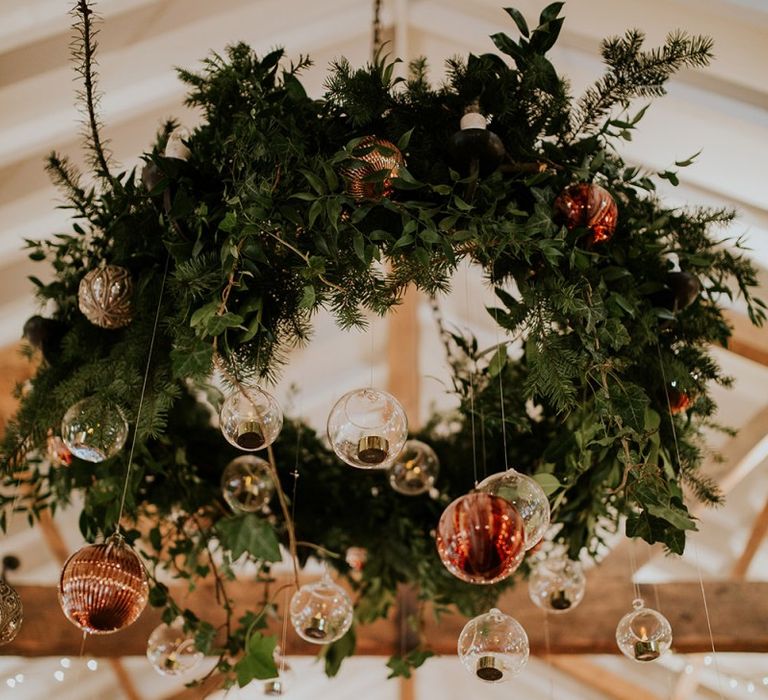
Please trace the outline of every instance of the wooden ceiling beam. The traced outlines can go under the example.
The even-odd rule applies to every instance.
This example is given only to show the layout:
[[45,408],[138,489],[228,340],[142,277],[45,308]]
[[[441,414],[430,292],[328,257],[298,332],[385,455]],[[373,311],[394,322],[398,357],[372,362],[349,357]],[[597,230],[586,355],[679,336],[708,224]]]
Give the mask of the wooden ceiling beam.
[[[616,654],[615,629],[618,620],[631,608],[632,590],[626,580],[591,580],[583,603],[566,616],[550,619],[550,654]],[[768,606],[768,582],[705,582],[715,646],[719,651],[768,652],[768,629],[764,622]],[[25,621],[15,641],[0,648],[2,654],[32,657],[78,655],[82,640],[80,632],[65,619],[59,607],[56,588],[48,586],[16,586],[25,606]],[[679,653],[699,653],[711,650],[698,581],[659,584],[657,588],[674,631],[674,649]],[[87,640],[84,653],[98,657],[114,657],[145,654],[147,637],[160,621],[158,611],[148,609],[134,625],[120,633]],[[515,616],[527,630],[533,653],[543,654],[546,650],[541,613],[529,600],[524,586],[503,595],[498,606]],[[394,616],[360,628],[357,634],[357,650],[360,655],[388,656],[400,650],[401,638]],[[456,654],[456,640],[467,619],[457,615],[442,615],[439,624],[428,611],[425,635],[435,652],[448,655]],[[176,599],[212,622],[218,624],[221,613],[212,587],[203,586],[191,594],[178,590],[172,591]],[[260,584],[240,582],[227,586],[239,613],[264,594]],[[292,655],[315,655],[317,646],[303,642],[289,629],[288,651]],[[274,632],[281,633],[281,626],[277,621]],[[647,597],[652,591],[642,590]]]

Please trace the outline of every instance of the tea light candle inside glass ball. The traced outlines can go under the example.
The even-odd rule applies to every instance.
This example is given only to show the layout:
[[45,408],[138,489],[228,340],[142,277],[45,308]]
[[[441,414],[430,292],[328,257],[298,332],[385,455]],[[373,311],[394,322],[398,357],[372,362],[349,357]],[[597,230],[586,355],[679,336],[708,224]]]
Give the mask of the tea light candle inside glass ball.
[[419,495],[429,491],[435,483],[439,470],[439,461],[433,449],[427,444],[418,440],[407,440],[400,454],[389,469],[389,479],[391,487],[396,491],[404,495],[413,496]]
[[497,683],[509,681],[523,669],[529,657],[529,640],[523,627],[513,618],[494,608],[487,613],[474,618],[467,623],[460,634],[458,642],[458,654],[463,666],[470,674],[483,681],[490,683]]
[[299,636],[306,641],[316,644],[328,644],[342,637],[351,627],[353,616],[353,606],[351,600],[345,590],[331,580],[327,570],[320,581],[304,585],[293,594],[289,607],[289,612],[292,625]]
[[528,583],[530,599],[540,608],[551,613],[565,613],[578,605],[583,598],[586,586],[586,580],[580,563],[570,559],[566,556],[554,556],[543,560],[534,565]]
[[238,387],[229,394],[221,406],[220,415],[220,430],[229,443],[243,451],[254,451],[266,448],[275,441],[282,427],[283,417],[279,404],[271,394],[256,386]]
[[340,459],[351,466],[364,469],[387,468],[398,458],[407,438],[408,425],[404,409],[394,396],[385,391],[371,388],[367,388],[349,392],[340,398],[330,412],[327,425],[328,438],[335,452]]
[[616,631],[616,641],[623,654],[634,661],[643,662],[649,662],[655,660],[668,651],[672,643],[672,630],[669,621],[658,611],[645,607],[643,599],[636,599],[633,603],[634,609],[619,621]]
[[221,479],[222,494],[226,502],[235,513],[250,512],[256,512],[268,504],[275,492],[275,485],[272,479],[269,462],[252,455],[243,455],[231,461],[224,469]]
[[171,676],[180,675],[195,668],[203,658],[203,654],[196,648],[194,638],[183,630],[183,620],[178,619],[171,624],[160,624],[150,635],[147,645],[147,658],[154,669],[161,675],[167,675]]
[[90,397],[80,401],[69,408],[62,419],[61,434],[64,443],[71,454],[83,460],[95,463],[102,462],[116,455],[123,447],[128,436],[129,426],[122,409],[115,403],[95,397]]

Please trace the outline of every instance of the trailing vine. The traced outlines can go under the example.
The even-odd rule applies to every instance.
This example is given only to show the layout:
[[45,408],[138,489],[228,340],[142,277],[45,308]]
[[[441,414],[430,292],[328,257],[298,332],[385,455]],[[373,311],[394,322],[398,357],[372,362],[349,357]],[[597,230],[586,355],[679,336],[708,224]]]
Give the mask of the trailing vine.
[[[545,7],[534,30],[517,10],[507,9],[521,36],[493,35],[498,51],[449,61],[447,82],[435,89],[423,59],[412,62],[407,80],[394,78],[394,64],[379,51],[369,66],[353,69],[345,59],[332,65],[323,99],[310,99],[299,80],[310,59],[287,62],[281,49],[260,58],[244,43],[205,59],[200,72],[178,72],[203,120],[186,141],[191,154],[186,161],[163,156],[174,122],[166,124],[145,156],[144,171],[111,176],[99,131],[94,82],[93,9],[86,0],[79,0],[76,49],[97,183],[89,186],[63,155],[51,154],[47,168],[73,208],[72,231],[29,243],[30,257],[52,267],[52,282],[33,278],[39,300],[55,311],[28,340],[42,351],[42,361],[2,442],[5,486],[0,523],[5,527],[17,480],[23,488],[17,507],[36,517],[82,495],[81,531],[89,542],[120,526],[142,553],[152,580],[151,601],[169,621],[182,614],[201,651],[218,655],[223,682],[247,684],[271,658],[272,643],[262,633],[278,594],[273,592],[237,621],[226,588],[248,561],[257,564],[257,579],[265,582],[284,542],[302,565],[310,555],[326,559],[356,593],[356,625],[387,615],[399,584],[414,584],[421,601],[471,614],[487,608],[518,576],[494,586],[474,587],[456,580],[441,566],[431,533],[447,503],[474,487],[473,457],[488,474],[511,464],[547,486],[558,540],[573,558],[598,555],[606,537],[625,523],[626,533],[682,553],[687,532],[696,528],[683,487],[708,504],[720,502],[717,486],[700,473],[704,433],[716,411],[708,386],[728,383],[707,349],[730,335],[719,301],[740,296],[755,324],[765,319],[763,302],[752,297],[757,275],[738,240],[723,241],[713,232],[734,217],[726,210],[667,208],[655,194],[658,176],[677,184],[676,170],[650,174],[621,160],[619,145],[635,131],[646,107],[631,113],[633,99],[662,96],[667,79],[681,68],[705,66],[711,58],[711,41],[675,32],[660,49],[645,50],[643,34],[635,30],[602,43],[607,74],[576,101],[546,56],[562,29],[561,2]],[[454,414],[433,416],[418,436],[432,445],[441,460],[438,497],[407,498],[390,490],[382,473],[351,472],[308,424],[289,417],[269,456],[280,504],[269,517],[229,513],[218,485],[223,467],[236,455],[212,424],[223,386],[235,391],[244,381],[276,379],[292,348],[311,339],[311,318],[320,308],[331,311],[341,329],[365,326],[365,311],[387,314],[410,284],[439,299],[460,261],[467,258],[481,267],[499,302],[488,310],[504,337],[498,347],[482,349],[473,338],[441,328],[459,407]],[[70,465],[55,464],[46,454],[46,440],[72,404],[91,394],[116,403],[136,417],[157,303],[161,320],[148,376],[123,520],[117,522],[127,455],[94,464],[74,458]],[[96,328],[78,310],[77,293],[82,276],[103,261],[129,269],[135,282],[134,321],[121,331]],[[611,241],[588,246],[583,228],[569,229],[557,222],[552,203],[573,182],[599,183],[614,195],[619,223]],[[341,172],[372,133],[395,144],[406,157],[389,197],[358,201],[347,192]],[[464,112],[473,107],[489,117],[506,150],[504,162],[490,174],[460,172],[447,146]],[[168,596],[172,579],[195,585],[211,577],[227,621],[217,630],[203,611],[184,610]],[[663,304],[673,259],[701,281],[701,293],[686,309]],[[354,650],[354,630],[324,653],[329,674]],[[394,675],[406,673],[429,654],[426,646],[389,662]],[[364,547],[369,555],[360,576],[354,575],[342,556],[351,547]],[[686,412],[670,414],[670,383],[692,400]],[[298,470],[305,498],[293,505],[289,495]],[[160,296],[167,256],[170,266],[166,295]]]

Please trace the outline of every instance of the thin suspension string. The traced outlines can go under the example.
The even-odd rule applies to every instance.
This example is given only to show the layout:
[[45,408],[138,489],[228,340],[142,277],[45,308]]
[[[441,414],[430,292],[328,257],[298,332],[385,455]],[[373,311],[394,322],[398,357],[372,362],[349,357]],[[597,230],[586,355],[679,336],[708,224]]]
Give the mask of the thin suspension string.
[[[507,445],[506,426],[505,413],[504,392],[502,374],[503,376],[503,370],[498,373],[498,377],[500,397],[500,405],[502,428],[502,440],[504,460],[504,466],[506,472],[509,468],[508,461]],[[496,336],[497,354],[501,348],[498,319],[497,320],[498,310],[494,315],[494,319],[496,323]],[[503,350],[506,354],[506,343]]]
[[635,540],[630,538],[629,551],[629,560],[631,581],[633,588],[634,598],[635,600],[642,599],[639,582],[637,580],[637,565],[635,547]]
[[375,60],[377,54],[381,48],[382,43],[381,38],[382,29],[381,22],[381,12],[382,0],[374,0],[373,7],[372,34],[372,60]]
[[[291,504],[291,519],[294,524],[295,520],[299,472],[299,466],[302,428],[299,422],[297,429],[295,458],[294,469],[291,475],[294,479],[293,484]],[[282,661],[281,674],[285,669],[286,658],[287,652],[287,647],[288,597],[288,589],[286,589],[283,608],[283,619],[281,645],[282,657]]]
[[546,609],[544,612],[544,622],[543,627],[545,643],[546,657],[546,661],[548,669],[548,676],[549,694],[550,700],[554,700],[555,695],[554,688],[554,669],[552,664],[549,622],[549,613]]
[[139,430],[139,423],[147,386],[151,364],[152,357],[163,300],[170,260],[170,253],[166,258],[153,326],[148,352],[144,376],[137,413],[136,422],[129,455],[125,479],[122,492],[119,513],[115,526],[115,533],[119,534],[121,520],[123,515],[127,492],[129,486],[134,454]]
[[[476,488],[479,482],[478,476],[475,420],[474,397],[474,381],[476,369],[476,365],[474,361],[469,375],[470,405],[470,415],[473,470],[474,485]],[[470,308],[469,279],[469,266],[465,264],[465,275],[464,279],[465,295],[465,304],[467,316],[469,318]]]
[[[700,564],[697,544],[694,542],[692,545],[703,604],[714,664],[718,682],[718,693],[721,700],[723,700],[722,681],[714,639],[712,630],[707,598],[703,580],[702,570]],[[673,440],[678,467],[681,465],[679,446],[674,418],[672,412],[668,389],[668,385],[662,357],[660,345],[657,340],[656,345],[668,411],[669,418],[673,436]]]

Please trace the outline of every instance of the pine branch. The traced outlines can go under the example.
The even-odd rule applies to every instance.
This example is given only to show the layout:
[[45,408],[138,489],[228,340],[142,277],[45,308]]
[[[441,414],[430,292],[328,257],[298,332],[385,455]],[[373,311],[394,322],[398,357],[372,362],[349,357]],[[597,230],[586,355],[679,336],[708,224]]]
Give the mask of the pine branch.
[[102,125],[97,113],[97,109],[101,96],[96,87],[97,74],[95,68],[95,56],[98,45],[96,39],[97,32],[93,23],[95,16],[92,4],[89,0],[78,0],[70,13],[76,18],[72,28],[76,35],[71,45],[71,49],[76,71],[81,77],[83,84],[83,90],[78,92],[78,97],[81,103],[85,118],[85,139],[90,152],[94,169],[99,177],[108,180],[112,179],[108,163],[108,156],[100,132]]
[[61,156],[53,151],[47,158],[46,169],[55,186],[64,192],[67,199],[83,218],[90,218],[91,211],[90,207],[91,199],[81,184],[81,173],[69,160],[66,156]]
[[675,73],[685,67],[701,67],[707,65],[712,57],[713,42],[710,37],[692,36],[680,31],[667,36],[664,46],[645,52],[641,51],[645,36],[640,30],[628,30],[623,37],[616,37],[604,41],[601,47],[601,54],[609,69],[608,73],[593,86],[587,90],[579,102],[577,110],[577,120],[566,135],[567,141],[573,141],[580,133],[597,128],[599,122],[617,105],[627,107],[630,101],[637,97],[657,97],[665,94],[664,84]]

